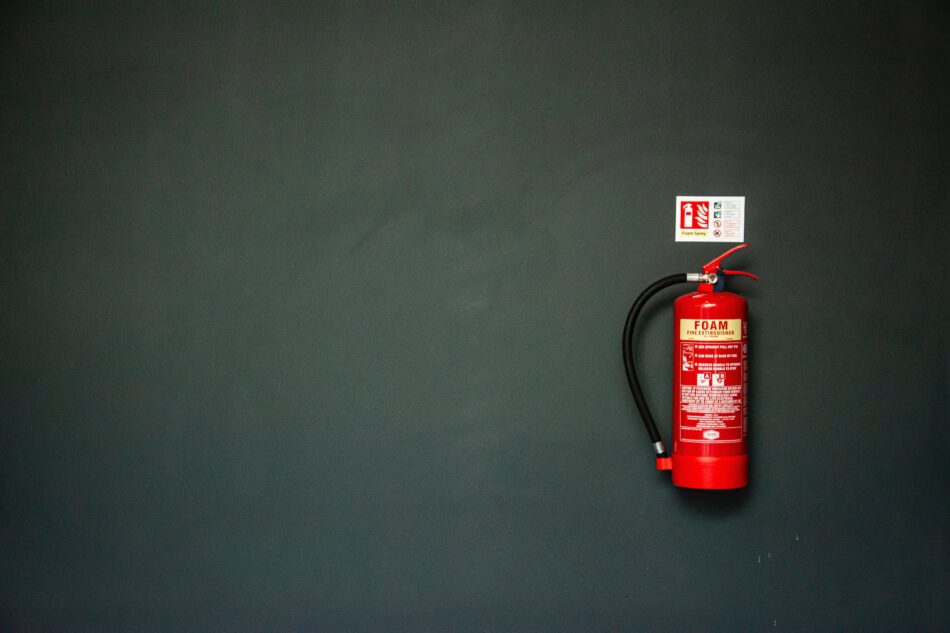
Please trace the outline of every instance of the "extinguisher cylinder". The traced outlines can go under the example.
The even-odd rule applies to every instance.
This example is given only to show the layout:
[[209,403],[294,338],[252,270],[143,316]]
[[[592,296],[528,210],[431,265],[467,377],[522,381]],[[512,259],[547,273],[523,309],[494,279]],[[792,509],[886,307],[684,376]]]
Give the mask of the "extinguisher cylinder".
[[677,486],[701,489],[729,489],[746,487],[748,480],[747,423],[748,380],[748,303],[739,295],[728,292],[705,292],[699,291],[680,296],[674,304],[674,345],[673,354],[674,378],[673,401],[672,482]]

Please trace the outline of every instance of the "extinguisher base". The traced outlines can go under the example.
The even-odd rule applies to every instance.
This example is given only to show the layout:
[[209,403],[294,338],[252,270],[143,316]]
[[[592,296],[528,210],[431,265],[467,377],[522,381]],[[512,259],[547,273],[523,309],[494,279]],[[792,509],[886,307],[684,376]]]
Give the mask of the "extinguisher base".
[[683,455],[674,453],[672,457],[672,483],[679,487],[698,489],[716,489],[720,490],[742,488],[748,486],[748,455],[716,456],[697,456]]

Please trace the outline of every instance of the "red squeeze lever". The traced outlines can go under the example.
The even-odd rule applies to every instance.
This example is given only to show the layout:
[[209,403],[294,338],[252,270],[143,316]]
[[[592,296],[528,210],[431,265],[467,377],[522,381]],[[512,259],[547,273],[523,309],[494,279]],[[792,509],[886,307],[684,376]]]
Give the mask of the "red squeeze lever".
[[[728,257],[738,251],[749,246],[746,242],[736,246],[703,265],[702,269],[704,274],[708,275],[712,274],[717,275],[742,275],[756,280],[760,279],[755,275],[748,272],[721,268],[721,263]],[[699,292],[713,292],[713,285],[715,281],[711,283],[704,283],[699,286]]]
[[728,257],[738,251],[749,246],[747,243],[742,243],[730,249],[704,265],[703,266],[703,273],[714,273],[721,269],[721,262]]

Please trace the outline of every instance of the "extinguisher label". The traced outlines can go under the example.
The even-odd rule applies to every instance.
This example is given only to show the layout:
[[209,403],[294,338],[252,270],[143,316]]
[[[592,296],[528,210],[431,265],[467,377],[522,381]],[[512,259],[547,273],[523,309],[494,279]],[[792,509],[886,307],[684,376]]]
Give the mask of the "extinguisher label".
[[[684,442],[725,443],[742,442],[744,429],[743,392],[745,356],[745,344],[739,340],[734,342],[680,342],[680,365],[679,440]],[[741,320],[736,320],[739,330],[741,334]],[[681,328],[685,328],[685,318],[681,323]]]
[[742,319],[680,319],[680,339],[687,341],[736,341],[741,340],[742,336],[741,328],[742,324]]

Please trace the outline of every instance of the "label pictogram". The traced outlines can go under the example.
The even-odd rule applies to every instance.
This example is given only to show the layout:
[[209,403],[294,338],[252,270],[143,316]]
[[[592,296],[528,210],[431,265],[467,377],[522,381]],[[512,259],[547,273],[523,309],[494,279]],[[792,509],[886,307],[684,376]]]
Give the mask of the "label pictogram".
[[693,201],[685,200],[680,202],[680,229],[707,229],[709,225],[709,210],[708,201]]
[[684,344],[682,347],[682,363],[681,367],[682,371],[692,371],[695,369],[694,364],[694,346],[690,344]]

